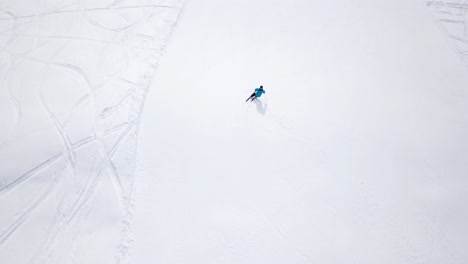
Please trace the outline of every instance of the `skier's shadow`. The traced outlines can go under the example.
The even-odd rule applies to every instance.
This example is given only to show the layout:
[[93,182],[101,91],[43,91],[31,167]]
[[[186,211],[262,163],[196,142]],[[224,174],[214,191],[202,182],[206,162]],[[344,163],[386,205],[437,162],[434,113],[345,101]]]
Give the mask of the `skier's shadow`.
[[253,100],[256,105],[257,112],[258,112],[263,115],[265,115],[267,110],[267,104],[263,104],[262,100],[261,102],[258,98]]

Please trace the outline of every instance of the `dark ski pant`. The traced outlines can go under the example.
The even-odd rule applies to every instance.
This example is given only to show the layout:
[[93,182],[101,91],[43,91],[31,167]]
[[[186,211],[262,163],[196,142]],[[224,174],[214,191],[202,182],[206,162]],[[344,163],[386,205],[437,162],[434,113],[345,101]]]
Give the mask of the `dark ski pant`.
[[254,92],[248,99],[247,97],[246,103],[250,98],[252,102],[254,100],[258,97],[256,97],[256,93]]

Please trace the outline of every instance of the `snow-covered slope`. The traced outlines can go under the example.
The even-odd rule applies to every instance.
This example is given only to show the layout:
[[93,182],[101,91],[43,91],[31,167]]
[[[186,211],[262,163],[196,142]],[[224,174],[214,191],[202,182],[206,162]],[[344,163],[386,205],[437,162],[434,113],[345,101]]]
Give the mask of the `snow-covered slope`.
[[[417,1],[224,1],[203,0],[188,2],[146,102],[140,133],[134,230],[133,263],[142,263],[149,259],[162,263],[463,263],[468,261],[468,209],[467,205],[468,139],[468,75],[451,44],[424,3]],[[243,102],[258,85],[265,85],[267,95],[254,103]]]
[[113,263],[125,258],[130,238],[126,235],[131,217],[130,204],[133,185],[137,131],[144,98],[171,31],[178,18],[182,5],[181,1],[90,1],[62,0],[34,1],[17,0],[1,2],[0,33],[0,119],[0,260],[1,264],[20,263]]
[[[327,1],[305,0],[231,0],[154,1],[150,0],[95,1],[53,0],[34,2],[22,0],[0,3],[0,125],[0,263],[393,263],[468,263],[468,188],[468,99],[464,47],[465,1],[345,0]],[[243,102],[259,84],[264,86],[267,94],[251,104]]]

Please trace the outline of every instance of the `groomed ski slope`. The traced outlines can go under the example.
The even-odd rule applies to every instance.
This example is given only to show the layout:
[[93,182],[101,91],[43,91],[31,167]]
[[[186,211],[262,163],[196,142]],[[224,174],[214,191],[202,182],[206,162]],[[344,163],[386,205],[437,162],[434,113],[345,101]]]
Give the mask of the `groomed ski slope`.
[[[468,263],[468,118],[467,1],[347,0],[324,1],[308,0],[117,0],[17,0],[0,2],[0,264],[127,263],[307,263],[334,264],[349,263],[412,263],[455,264]],[[267,93],[255,102],[245,104],[245,99],[261,84]]]
[[[188,1],[145,103],[138,146],[137,182],[131,263],[157,262],[164,263],[468,263],[468,209],[467,205],[468,139],[468,73],[453,46],[423,1],[300,1],[224,1]],[[260,85],[265,87],[267,94],[255,103],[243,103],[253,89]]]

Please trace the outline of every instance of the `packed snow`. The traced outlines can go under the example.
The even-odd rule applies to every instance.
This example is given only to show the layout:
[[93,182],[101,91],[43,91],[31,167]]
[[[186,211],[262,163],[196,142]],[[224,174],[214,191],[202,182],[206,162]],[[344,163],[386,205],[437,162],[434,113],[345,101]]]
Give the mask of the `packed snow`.
[[[346,0],[325,1],[307,0],[230,0],[115,0],[18,0],[0,2],[0,228],[0,264],[47,263],[377,263],[468,263],[468,29],[468,1]],[[258,86],[263,85],[267,93],[252,102],[244,102]]]

